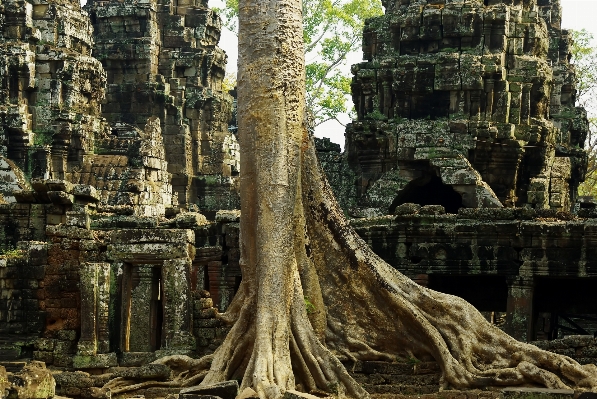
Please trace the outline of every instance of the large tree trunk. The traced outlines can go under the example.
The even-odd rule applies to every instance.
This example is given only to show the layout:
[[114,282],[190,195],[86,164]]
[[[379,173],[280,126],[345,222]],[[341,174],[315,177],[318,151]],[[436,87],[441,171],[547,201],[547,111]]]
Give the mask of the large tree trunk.
[[[304,64],[300,0],[240,0],[238,116],[241,151],[241,264],[243,279],[238,292],[223,319],[233,323],[232,329],[212,358],[196,361],[174,357],[159,360],[176,368],[178,386],[189,386],[204,378],[203,384],[242,378],[242,387],[253,387],[262,399],[278,399],[285,390],[324,391],[359,399],[369,396],[349,375],[335,354],[352,359],[378,359],[393,360],[398,356],[423,360],[434,359],[442,366],[442,387],[464,388],[511,385],[537,385],[558,388],[567,386],[597,391],[597,366],[580,366],[572,360],[515,340],[488,323],[471,305],[461,299],[421,287],[392,268],[372,252],[348,225],[317,162],[313,141],[306,131],[304,121]],[[116,381],[108,385],[122,393],[130,381]],[[306,301],[312,311],[307,314]],[[209,372],[203,371],[210,362]]]
[[[308,137],[305,126],[305,75],[301,9],[301,0],[247,0],[239,2],[239,30],[238,115],[241,151],[241,264],[243,279],[239,293],[231,308],[236,324],[217,353],[205,383],[243,376],[243,387],[251,386],[264,398],[278,398],[282,391],[295,388],[298,383],[308,390],[320,388],[328,390],[340,381],[354,397],[365,397],[366,393],[350,377],[339,362],[323,345],[312,327],[305,308],[305,297],[322,307],[321,298],[314,269],[306,255],[304,218],[301,194],[301,172],[302,156]],[[321,317],[318,324],[321,338],[326,326]],[[312,288],[303,289],[303,282],[315,286],[314,293],[306,295]]]

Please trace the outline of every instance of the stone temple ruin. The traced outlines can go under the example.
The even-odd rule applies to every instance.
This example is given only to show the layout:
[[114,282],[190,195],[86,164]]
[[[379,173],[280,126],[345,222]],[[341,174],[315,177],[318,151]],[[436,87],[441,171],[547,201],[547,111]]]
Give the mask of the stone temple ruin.
[[[0,194],[0,364],[17,373],[29,358],[65,372],[54,375],[58,393],[71,397],[102,397],[106,373],[144,365],[166,354],[202,355],[213,351],[228,332],[214,316],[225,309],[240,283],[238,236],[238,146],[235,134],[228,130],[234,100],[222,87],[227,55],[217,46],[222,22],[203,0],[91,0],[82,8],[77,0],[3,0],[0,4]],[[592,336],[597,329],[597,211],[578,206],[576,191],[585,174],[587,157],[582,147],[589,127],[585,112],[575,106],[575,74],[570,62],[570,35],[562,28],[559,0],[387,0],[385,15],[368,21],[364,33],[364,62],[353,66],[353,97],[358,117],[346,130],[346,155],[327,140],[318,141],[319,157],[345,211],[356,218],[352,225],[380,256],[406,275],[431,288],[462,296],[515,337],[573,357],[582,363],[597,363],[597,344]],[[370,392],[430,393],[438,391],[438,367],[433,363],[404,365],[363,362],[350,369]],[[170,393],[167,388],[151,388],[145,394],[156,398]]]

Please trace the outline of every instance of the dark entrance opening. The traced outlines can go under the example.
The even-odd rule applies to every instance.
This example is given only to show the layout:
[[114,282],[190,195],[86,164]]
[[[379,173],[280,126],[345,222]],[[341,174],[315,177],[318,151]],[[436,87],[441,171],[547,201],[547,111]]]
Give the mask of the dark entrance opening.
[[537,277],[535,281],[534,295],[535,333],[537,339],[554,339],[569,335],[592,335],[597,334],[597,289],[597,278],[571,278]]
[[500,328],[504,327],[506,319],[508,288],[505,276],[487,275],[447,275],[429,274],[428,279],[428,288],[441,292],[461,297],[467,301],[483,314],[488,321]]
[[461,195],[454,190],[451,186],[443,184],[440,178],[434,175],[429,176],[412,181],[399,193],[390,207],[390,213],[393,213],[397,206],[407,203],[414,203],[420,205],[443,205],[447,213],[457,213],[459,208],[463,207]]
[[161,277],[161,267],[153,267],[153,273],[150,312],[150,345],[153,352],[161,348],[162,340],[163,316],[163,303],[162,299],[163,293],[163,285]]
[[507,306],[508,287],[505,276],[487,275],[447,275],[429,274],[428,279],[428,288],[441,292],[461,297],[473,305],[480,311],[495,311],[506,312]]
[[150,352],[160,349],[162,344],[163,315],[163,284],[161,274],[161,267],[149,264],[139,265],[125,264],[121,284],[121,336],[120,347],[123,352]]

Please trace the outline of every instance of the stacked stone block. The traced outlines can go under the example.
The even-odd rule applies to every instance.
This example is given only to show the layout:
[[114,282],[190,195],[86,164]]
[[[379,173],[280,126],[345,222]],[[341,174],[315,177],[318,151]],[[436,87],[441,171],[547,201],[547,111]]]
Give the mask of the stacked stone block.
[[[486,2],[476,0],[406,1],[387,2],[386,15],[368,21],[365,27],[363,47],[365,62],[353,65],[352,92],[358,119],[347,128],[346,143],[349,161],[360,176],[357,186],[362,205],[382,207],[382,212],[391,211],[391,203],[409,183],[423,185],[430,176],[437,176],[461,196],[463,207],[523,206],[570,210],[575,200],[576,188],[583,178],[586,155],[582,149],[588,129],[585,111],[575,107],[574,68],[568,63],[570,48],[569,33],[560,28],[560,6],[558,1]],[[382,185],[397,185],[397,193],[381,202],[366,194],[379,179]]]
[[[456,214],[446,214],[441,207],[405,204],[396,208],[396,215],[368,219],[354,220],[352,224],[356,231],[380,257],[404,274],[422,284],[443,291],[460,281],[468,281],[481,287],[481,291],[471,287],[458,292],[448,292],[462,296],[482,311],[507,312],[504,330],[518,339],[529,341],[545,335],[536,319],[537,313],[554,311],[585,314],[593,318],[597,317],[597,308],[592,300],[570,303],[566,297],[577,291],[590,298],[593,290],[580,291],[581,284],[590,284],[597,276],[597,263],[593,261],[595,255],[595,231],[594,213],[591,219],[576,219],[570,214],[549,209],[537,210],[525,208],[462,209]],[[577,288],[573,291],[565,291],[562,283],[558,289],[550,288],[549,281],[559,278],[575,279]],[[433,285],[445,280],[443,286]],[[479,277],[485,280],[470,280]],[[497,316],[493,321],[498,324]]]
[[[96,44],[94,54],[102,63],[107,72],[107,91],[103,114],[109,122],[123,122],[142,127],[149,116],[158,116],[161,120],[166,158],[173,188],[181,205],[198,203],[200,195],[202,210],[217,211],[228,191],[235,191],[238,172],[238,148],[235,136],[228,132],[228,123],[231,117],[232,98],[221,89],[225,71],[226,55],[217,45],[221,28],[220,18],[201,1],[159,3],[154,1],[143,3],[129,1],[93,2],[86,5],[94,22]],[[223,205],[233,209],[237,204],[237,200]],[[215,184],[204,184],[214,180]]]
[[124,124],[116,124],[109,135],[97,140],[96,154],[86,156],[80,168],[73,172],[73,180],[77,182],[95,187],[98,191],[100,203],[108,205],[131,207],[134,215],[143,216],[153,216],[164,215],[166,208],[172,206],[172,187],[170,183],[171,176],[167,169],[164,148],[159,119],[151,117],[143,130]]
[[347,211],[351,211],[355,209],[356,203],[356,188],[354,184],[356,177],[352,169],[348,166],[345,154],[340,152],[340,145],[332,142],[327,138],[314,138],[318,159],[325,173],[329,183],[341,208]]
[[215,317],[219,310],[214,305],[210,291],[203,290],[199,292],[194,301],[194,334],[197,338],[197,346],[196,350],[198,354],[203,355],[213,353],[223,341],[227,334],[230,328],[226,326]]
[[100,103],[104,96],[105,74],[98,60],[90,56],[92,44],[91,24],[77,2],[58,3],[51,1],[32,2],[26,1],[11,1],[3,3],[5,22],[1,27],[3,41],[0,51],[0,109],[2,136],[1,140],[2,155],[7,156],[29,177],[67,179],[73,163],[80,162],[83,155],[93,152],[95,132],[101,129]]
[[45,328],[45,312],[40,309],[40,301],[44,301],[44,282],[46,258],[46,248],[45,243],[32,241],[20,241],[16,248],[0,256],[0,277],[3,282],[0,297],[0,359],[8,359],[17,358],[23,355],[27,355],[26,351],[31,350],[34,340]]
[[[66,212],[67,223],[48,227],[47,234],[51,241],[48,250],[48,259],[44,284],[45,300],[41,308],[46,312],[46,324],[43,335],[44,339],[38,342],[34,354],[35,358],[60,367],[73,367],[73,360],[79,341],[81,348],[88,338],[90,328],[89,324],[98,321],[104,327],[92,332],[99,335],[101,340],[107,340],[107,310],[102,310],[103,320],[97,320],[97,311],[89,305],[96,302],[95,296],[106,296],[106,274],[110,264],[101,263],[98,271],[95,262],[105,260],[105,255],[100,255],[101,242],[97,240],[98,236],[91,231],[88,226],[82,226],[78,223],[67,224],[74,212]],[[88,346],[84,350],[107,352],[107,341],[102,349]]]
[[[344,363],[346,368],[355,380],[361,384],[365,390],[371,394],[398,394],[407,395],[411,394],[423,395],[437,393],[439,389],[440,370],[438,364],[434,362],[421,362],[414,358],[397,361],[392,363],[380,361],[360,361],[352,362],[348,361]],[[487,396],[488,399],[492,396]]]

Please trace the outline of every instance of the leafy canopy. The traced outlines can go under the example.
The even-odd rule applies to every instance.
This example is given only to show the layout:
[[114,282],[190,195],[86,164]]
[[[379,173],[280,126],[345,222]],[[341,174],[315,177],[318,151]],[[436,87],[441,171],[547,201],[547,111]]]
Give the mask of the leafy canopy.
[[[347,112],[347,98],[350,94],[350,88],[351,78],[341,69],[346,63],[346,58],[348,54],[359,49],[361,45],[362,30],[366,19],[384,14],[380,0],[303,0],[303,25],[305,46],[306,70],[306,85],[307,105],[314,120],[315,127],[329,120],[337,120],[338,114]],[[234,32],[238,32],[238,0],[225,0],[225,8],[218,10],[227,28]]]
[[589,126],[590,128],[585,146],[589,153],[588,168],[585,181],[579,186],[579,195],[590,195],[597,196],[597,97],[597,48],[592,45],[593,35],[584,29],[579,31],[571,30],[573,42],[571,49],[572,55],[572,62],[575,66],[577,81],[577,94],[578,104],[586,109],[589,117]]

